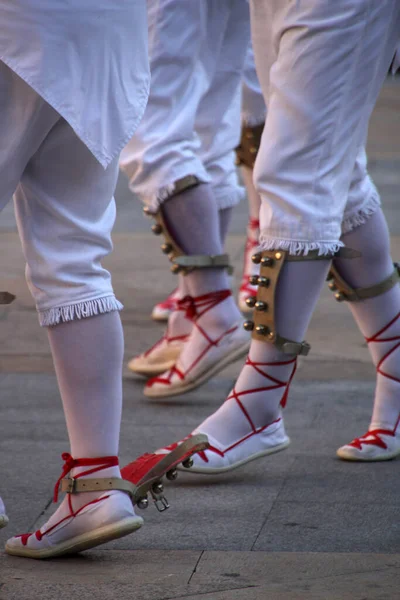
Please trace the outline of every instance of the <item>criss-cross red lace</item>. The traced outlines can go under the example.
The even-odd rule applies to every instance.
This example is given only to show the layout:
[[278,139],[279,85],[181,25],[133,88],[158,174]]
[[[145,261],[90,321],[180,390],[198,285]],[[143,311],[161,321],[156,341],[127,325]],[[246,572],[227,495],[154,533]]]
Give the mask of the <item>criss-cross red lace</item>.
[[387,449],[387,445],[380,436],[383,435],[394,437],[396,435],[396,431],[400,421],[400,414],[393,430],[381,429],[376,429],[368,431],[362,437],[356,438],[348,445],[357,448],[358,450],[362,450],[362,445],[371,445],[379,447],[383,449]]
[[[242,281],[240,287],[240,292],[245,292],[250,295],[254,295],[254,287],[249,282],[249,276],[247,272],[246,273],[249,255],[252,254],[258,245],[258,240],[248,234],[247,236],[245,248],[244,253],[244,265],[243,276]],[[259,230],[260,223],[258,219],[251,218],[248,223],[248,231],[255,231]]]
[[198,297],[186,296],[178,301],[178,308],[185,311],[186,316],[193,321],[193,324],[203,336],[207,340],[208,344],[205,348],[192,363],[185,372],[184,372],[175,365],[169,370],[165,376],[160,376],[149,379],[146,386],[150,387],[155,383],[170,384],[172,376],[175,374],[182,380],[187,376],[190,371],[197,365],[212,347],[217,346],[224,337],[236,330],[239,327],[236,325],[226,331],[217,338],[213,340],[201,326],[198,322],[201,316],[232,295],[231,291],[226,289],[208,293]]
[[[92,458],[83,458],[75,459],[68,453],[63,453],[62,457],[64,464],[61,474],[55,485],[53,497],[53,502],[58,502],[58,497],[59,487],[62,479],[67,476],[74,467],[93,467],[74,476],[74,480],[80,478],[113,466],[118,466],[119,461],[117,456],[112,456]],[[21,538],[22,545],[26,546],[30,536],[33,535],[40,541],[44,535],[48,534],[66,520],[76,516],[87,506],[105,500],[108,496],[96,499],[89,502],[76,511],[73,510],[71,498],[71,494],[68,494],[68,503],[70,514],[69,514],[43,533],[39,529],[34,533],[29,533],[16,536]]]
[[[159,346],[165,341],[169,343],[176,341],[181,341],[183,342],[187,340],[190,334],[188,334],[173,336],[169,335],[169,324],[167,327],[165,334],[151,347],[145,352],[143,356],[147,357],[149,355]],[[184,311],[187,319],[192,320],[191,311],[187,310],[187,305],[191,297],[186,295],[183,299],[175,300],[173,308],[174,311]]]
[[[283,409],[286,406],[290,385],[295,373],[297,364],[297,359],[295,358],[285,361],[270,363],[252,361],[248,355],[244,366],[250,366],[259,374],[271,382],[271,385],[254,388],[250,388],[237,393],[235,386],[231,393],[226,399],[226,401],[235,400],[251,427],[251,432],[246,436],[223,451],[211,446],[207,449],[223,457],[227,451],[229,451],[252,436],[260,433],[273,424],[278,422],[282,419],[280,417],[276,420],[260,428],[256,428],[248,412],[241,401],[241,397],[253,393],[270,391],[275,389],[284,388],[284,392],[280,402]],[[287,381],[282,381],[263,371],[261,367],[269,367],[289,365],[293,364],[292,373]],[[198,453],[204,462],[209,462],[205,450]]]
[[[388,336],[383,335],[390,329],[390,327],[400,319],[400,311],[390,322],[375,334],[373,336],[365,338],[367,343],[388,343],[393,342],[393,346],[387,351],[379,361],[376,367],[377,373],[384,377],[400,383],[400,378],[394,376],[384,370],[384,363],[400,346],[400,335]],[[361,450],[363,445],[374,445],[383,449],[387,448],[385,442],[381,439],[380,435],[395,436],[400,420],[400,414],[393,430],[381,429],[370,430],[362,436],[353,440],[349,445]]]

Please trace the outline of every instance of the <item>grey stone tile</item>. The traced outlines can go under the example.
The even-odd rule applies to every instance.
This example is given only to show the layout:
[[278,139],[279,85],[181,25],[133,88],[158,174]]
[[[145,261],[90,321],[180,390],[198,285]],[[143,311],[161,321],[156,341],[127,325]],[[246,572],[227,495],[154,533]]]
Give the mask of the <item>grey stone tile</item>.
[[258,551],[325,552],[369,552],[400,553],[400,534],[399,509],[397,498],[382,506],[374,503],[368,504],[362,502],[363,489],[352,488],[359,494],[359,501],[334,503],[319,502],[317,493],[314,502],[276,502],[253,548]]

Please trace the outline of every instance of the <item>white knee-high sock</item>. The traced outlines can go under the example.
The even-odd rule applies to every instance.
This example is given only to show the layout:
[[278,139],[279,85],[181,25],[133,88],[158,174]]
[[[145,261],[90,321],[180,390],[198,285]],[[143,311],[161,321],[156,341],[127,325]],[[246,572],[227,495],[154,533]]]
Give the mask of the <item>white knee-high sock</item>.
[[223,247],[224,245],[229,228],[231,220],[232,214],[232,206],[224,209],[219,210],[220,237],[221,243]]
[[[396,319],[400,312],[400,287],[398,284],[390,290],[378,296],[358,302],[349,302],[348,305],[363,335],[368,339],[383,331],[377,336],[377,340],[392,338],[392,342],[370,341],[368,345],[375,366],[379,365],[383,357],[389,353],[388,358],[383,361],[379,370],[389,376],[385,376],[378,372],[377,379],[371,429],[393,429],[398,421],[400,413],[400,367],[400,317]],[[353,287],[367,287],[381,282],[393,272],[393,264],[390,254],[390,240],[386,221],[380,207],[364,224],[342,236],[342,241],[349,247],[362,252],[362,257],[351,260],[335,260],[335,265],[343,278]],[[386,330],[381,330],[391,323]]]
[[[118,455],[122,402],[122,369],[124,342],[119,312],[111,312],[106,314],[65,323],[48,328],[48,335],[63,405],[73,458],[86,458]],[[73,496],[73,509],[77,509],[101,493],[81,493]],[[52,517],[50,521],[55,522],[70,512],[65,498],[60,507]],[[116,466],[101,471],[93,476],[104,477],[120,477],[120,469]],[[85,471],[87,467],[73,469],[72,475]]]
[[[201,254],[210,255],[223,253],[223,244],[220,234],[220,222],[217,205],[210,184],[202,184],[174,196],[162,204],[163,215],[169,230],[183,250],[189,254]],[[217,338],[231,327],[233,323],[241,320],[241,315],[232,296],[230,296],[207,312],[201,318],[201,325],[212,339]],[[228,276],[225,269],[196,269],[185,277],[191,296],[195,297],[229,288]],[[182,369],[186,371],[186,366],[193,363],[205,342],[204,338],[197,328],[194,328],[180,359]]]
[[[280,416],[280,404],[286,391],[286,384],[291,378],[295,365],[295,357],[281,352],[271,344],[253,340],[251,346],[248,358],[235,384],[234,389],[219,409],[202,423],[197,429],[210,435],[226,447],[249,434],[252,430],[264,427]],[[277,288],[276,309],[277,332],[282,336],[297,342],[303,341],[313,312],[329,268],[330,260],[322,261],[292,262],[286,263],[282,269]]]

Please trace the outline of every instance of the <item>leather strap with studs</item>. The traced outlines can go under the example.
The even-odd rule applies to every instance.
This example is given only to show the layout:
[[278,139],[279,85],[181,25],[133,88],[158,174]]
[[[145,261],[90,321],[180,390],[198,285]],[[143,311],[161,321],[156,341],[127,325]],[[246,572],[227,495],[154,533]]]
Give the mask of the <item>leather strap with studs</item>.
[[235,150],[236,152],[236,165],[243,165],[253,169],[258,152],[261,143],[261,139],[264,127],[264,122],[255,126],[242,126],[241,137],[239,144]]
[[8,292],[0,292],[0,304],[6,305],[12,303],[16,297],[16,296]]
[[391,275],[379,283],[371,286],[360,288],[352,288],[343,278],[339,273],[334,265],[332,265],[327,278],[330,290],[335,293],[336,300],[340,302],[343,301],[355,302],[378,296],[386,292],[396,285],[400,280],[400,266],[398,263],[394,263],[394,269]]
[[134,497],[137,487],[129,481],[119,478],[77,478],[68,477],[61,480],[61,491],[63,492],[72,494],[77,493],[102,491],[117,490],[123,491],[127,493],[132,497]]
[[[254,321],[245,322],[245,328],[252,331],[252,338],[256,340],[271,343],[284,353],[294,355],[308,355],[311,346],[305,341],[297,342],[279,335],[276,330],[275,313],[275,298],[277,285],[284,262],[311,260],[331,260],[332,255],[326,255],[320,256],[317,250],[304,255],[289,255],[288,251],[280,250],[274,251],[264,251],[253,255],[252,259],[256,264],[260,263],[260,274],[257,278],[257,283],[253,275],[251,282],[258,285],[257,296],[248,299],[247,304],[254,309],[253,317]],[[344,251],[343,256],[351,254],[352,252]]]

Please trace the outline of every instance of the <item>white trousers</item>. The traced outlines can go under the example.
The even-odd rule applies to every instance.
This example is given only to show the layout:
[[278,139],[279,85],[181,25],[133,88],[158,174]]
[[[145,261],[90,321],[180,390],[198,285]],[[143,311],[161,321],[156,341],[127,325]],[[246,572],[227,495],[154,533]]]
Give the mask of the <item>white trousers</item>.
[[377,208],[379,198],[366,170],[364,147],[369,119],[395,50],[400,23],[400,2],[396,0],[280,0],[251,0],[252,37],[258,76],[269,111],[255,168],[255,183],[262,200],[261,215],[261,244],[264,249],[287,249],[293,253],[317,248],[322,253],[335,251],[341,244],[342,223],[348,230],[360,223]]
[[110,233],[115,219],[115,203],[113,198],[118,172],[117,158],[105,170],[64,119],[4,63],[0,62],[0,128],[2,142],[0,146],[0,211],[13,194],[19,232],[27,265],[26,271],[27,281],[37,307],[41,325],[48,325],[120,309],[122,305],[115,299],[109,272],[101,266],[101,259],[112,250]]
[[134,136],[121,154],[120,167],[129,176],[131,190],[145,203],[155,209],[166,196],[174,182],[190,174],[198,177],[200,181],[212,183],[219,210],[235,205],[243,195],[234,165],[234,150],[240,139],[240,89],[243,66],[250,37],[249,24],[249,8],[246,0],[148,0],[149,40],[150,64],[152,77],[149,101],[142,121]]
[[262,124],[266,117],[266,107],[263,95],[256,71],[253,49],[250,41],[247,53],[244,68],[242,86],[242,98],[241,115],[243,124],[249,126],[254,126]]

